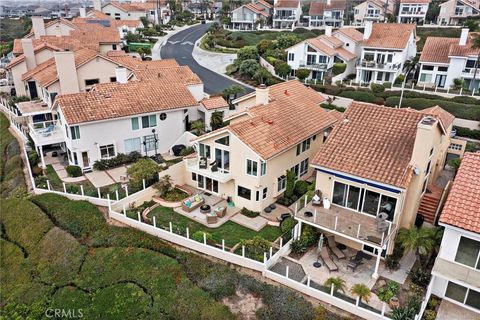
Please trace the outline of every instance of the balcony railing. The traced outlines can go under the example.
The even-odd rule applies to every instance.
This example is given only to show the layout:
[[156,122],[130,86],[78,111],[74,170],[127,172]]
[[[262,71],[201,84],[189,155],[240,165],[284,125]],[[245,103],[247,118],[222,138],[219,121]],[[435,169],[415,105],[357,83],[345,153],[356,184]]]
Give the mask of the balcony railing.
[[41,145],[51,144],[63,142],[64,138],[57,120],[53,120],[49,121],[30,123],[28,127],[29,127],[29,131],[30,135],[36,144]]
[[187,167],[189,171],[214,179],[222,183],[224,183],[232,179],[232,175],[229,170],[224,169],[217,166],[218,165],[212,164],[214,160],[208,160],[201,163],[200,159],[198,157],[194,158],[186,159]]
[[278,15],[274,15],[273,19],[278,20],[296,20],[296,17],[294,16],[286,16]]
[[376,19],[380,18],[380,14],[371,14],[367,13],[363,16],[366,18],[372,18]]
[[480,68],[477,68],[476,72],[475,69],[476,68],[466,68],[461,72],[465,75],[468,76],[473,76],[475,73],[477,77],[478,76],[480,75]]
[[305,61],[300,61],[300,65],[299,63],[300,68],[302,68],[314,70],[325,70],[328,68],[328,64],[326,63],[313,63],[315,64],[307,63],[303,62]]
[[395,63],[378,63],[373,61],[369,61],[363,60],[358,62],[357,61],[357,66],[365,68],[377,69],[388,70],[398,70],[402,67],[400,63],[393,64]]

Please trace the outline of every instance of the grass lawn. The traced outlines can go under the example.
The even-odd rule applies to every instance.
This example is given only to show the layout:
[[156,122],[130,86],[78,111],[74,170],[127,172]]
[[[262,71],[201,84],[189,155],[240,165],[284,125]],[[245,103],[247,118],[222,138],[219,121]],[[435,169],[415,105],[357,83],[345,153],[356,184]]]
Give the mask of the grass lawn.
[[172,222],[174,231],[175,229],[177,233],[185,234],[187,226],[189,230],[190,235],[197,231],[202,231],[211,234],[216,243],[221,244],[223,238],[227,247],[232,247],[241,240],[245,240],[253,238],[255,236],[260,236],[270,241],[273,241],[281,235],[281,231],[279,227],[271,226],[266,226],[258,232],[242,226],[231,221],[226,222],[221,226],[217,228],[209,228],[182,215],[174,211],[173,209],[164,207],[157,207],[149,214],[150,218],[153,214],[156,218],[156,226],[168,229],[169,227],[169,222]]
[[52,165],[47,165],[45,172],[45,174],[50,183],[51,188],[58,191],[63,191],[63,182],[59,177]]

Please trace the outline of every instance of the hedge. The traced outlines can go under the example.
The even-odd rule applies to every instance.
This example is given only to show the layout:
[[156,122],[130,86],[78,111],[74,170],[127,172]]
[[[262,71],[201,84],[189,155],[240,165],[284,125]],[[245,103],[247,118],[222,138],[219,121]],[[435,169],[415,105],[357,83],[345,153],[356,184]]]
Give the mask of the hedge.
[[343,113],[346,109],[342,107],[338,106],[334,104],[323,103],[322,105],[321,103],[321,107],[327,109],[332,110],[336,110]]
[[[472,120],[480,120],[480,108],[478,105],[464,104],[455,102],[440,100],[433,99],[415,98],[404,98],[402,103],[402,107],[409,107],[417,110],[421,110],[427,108],[438,105],[447,111],[452,114],[457,118]],[[399,103],[400,97],[388,97],[385,104],[386,106],[393,107],[397,106]]]
[[456,127],[455,125],[455,128],[457,132],[456,134],[459,136],[466,137],[474,139],[480,140],[480,130],[473,130],[468,128],[460,127]]
[[369,92],[357,91],[344,91],[339,94],[339,96],[352,99],[358,101],[366,102],[370,103],[374,103],[375,99],[376,99],[375,95]]
[[333,85],[310,85],[311,88],[317,91],[330,95],[338,95],[343,92],[348,91],[355,91],[355,89],[351,87],[341,87]]

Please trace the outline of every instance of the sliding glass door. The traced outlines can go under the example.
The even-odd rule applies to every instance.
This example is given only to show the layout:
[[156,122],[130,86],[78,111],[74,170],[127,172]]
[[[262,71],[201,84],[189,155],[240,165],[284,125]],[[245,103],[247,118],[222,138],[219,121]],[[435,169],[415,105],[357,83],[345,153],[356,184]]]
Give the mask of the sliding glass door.
[[216,148],[215,151],[215,159],[217,166],[222,172],[227,173],[229,172],[229,151],[221,149]]

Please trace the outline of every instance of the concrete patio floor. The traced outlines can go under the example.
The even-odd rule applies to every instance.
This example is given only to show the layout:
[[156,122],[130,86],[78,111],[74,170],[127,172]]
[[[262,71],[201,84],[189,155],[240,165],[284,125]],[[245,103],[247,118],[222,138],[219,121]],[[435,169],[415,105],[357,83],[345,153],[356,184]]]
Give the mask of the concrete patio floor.
[[436,320],[451,320],[455,319],[470,320],[480,320],[480,314],[469,310],[451,302],[443,299],[438,310]]
[[98,188],[114,184],[116,182],[104,171],[93,171],[91,172],[85,174],[85,175],[90,182],[97,188]]
[[259,216],[252,218],[246,216],[240,213],[235,215],[230,219],[234,222],[245,227],[246,227],[255,231],[259,231],[264,227],[266,226],[268,221],[264,217],[260,216]]

